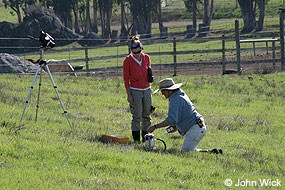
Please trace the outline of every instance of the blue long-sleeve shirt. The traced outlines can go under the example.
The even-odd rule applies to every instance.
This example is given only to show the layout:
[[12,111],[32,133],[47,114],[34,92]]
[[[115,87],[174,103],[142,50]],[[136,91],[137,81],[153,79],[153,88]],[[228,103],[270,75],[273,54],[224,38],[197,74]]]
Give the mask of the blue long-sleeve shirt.
[[196,110],[193,104],[189,98],[183,90],[179,89],[180,90],[175,91],[169,98],[170,103],[169,104],[168,115],[166,119],[166,121],[170,124],[168,125],[176,126],[177,129],[181,135],[185,135],[185,134],[192,126],[196,124],[196,118],[200,117],[201,116]]

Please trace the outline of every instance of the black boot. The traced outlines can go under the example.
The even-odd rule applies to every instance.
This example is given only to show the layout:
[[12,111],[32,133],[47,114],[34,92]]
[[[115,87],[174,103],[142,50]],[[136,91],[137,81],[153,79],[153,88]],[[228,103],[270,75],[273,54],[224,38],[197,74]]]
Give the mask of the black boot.
[[142,138],[142,142],[145,142],[145,135],[149,133],[148,132],[144,130],[142,130],[141,134]]
[[133,139],[135,143],[140,143],[140,131],[132,131],[132,133]]

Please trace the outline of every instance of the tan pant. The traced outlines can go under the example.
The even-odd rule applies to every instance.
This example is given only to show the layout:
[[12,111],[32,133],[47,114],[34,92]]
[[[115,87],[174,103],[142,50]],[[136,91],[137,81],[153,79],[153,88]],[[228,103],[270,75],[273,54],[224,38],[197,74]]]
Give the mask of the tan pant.
[[203,127],[201,127],[197,124],[194,125],[186,132],[184,142],[182,146],[182,151],[199,151],[199,149],[197,149],[199,143],[206,133],[206,125],[203,118]]
[[131,89],[130,91],[134,101],[134,103],[130,105],[132,116],[131,130],[134,131],[147,130],[150,125],[151,127],[151,115],[150,117],[151,112],[152,98],[152,94],[151,89],[141,91],[139,90],[135,90]]

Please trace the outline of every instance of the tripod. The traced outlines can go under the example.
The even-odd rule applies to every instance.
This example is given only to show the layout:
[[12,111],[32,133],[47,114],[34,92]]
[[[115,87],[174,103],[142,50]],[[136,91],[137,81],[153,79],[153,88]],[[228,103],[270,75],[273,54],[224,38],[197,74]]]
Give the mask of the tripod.
[[61,99],[56,85],[54,81],[47,63],[44,59],[44,47],[41,47],[40,52],[41,50],[41,58],[39,62],[38,63],[37,69],[31,86],[26,100],[25,103],[24,109],[23,109],[20,121],[20,125],[22,121],[27,107],[32,94],[32,91],[37,78],[38,74],[40,74],[39,85],[37,98],[36,111],[35,121],[37,121],[38,112],[40,95],[41,84],[42,76],[42,71],[44,67],[46,71],[47,71],[53,86],[57,96],[57,100],[58,99],[63,110],[70,127],[71,128],[73,129],[73,127],[71,123],[64,105],[62,100]]

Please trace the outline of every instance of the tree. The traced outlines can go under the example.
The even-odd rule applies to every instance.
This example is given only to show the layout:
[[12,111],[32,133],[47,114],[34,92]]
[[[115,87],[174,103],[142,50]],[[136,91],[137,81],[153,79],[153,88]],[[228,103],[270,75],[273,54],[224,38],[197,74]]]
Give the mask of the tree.
[[48,9],[49,9],[52,4],[51,0],[40,0],[41,4],[42,2],[42,6],[43,6]]
[[162,16],[161,5],[161,3],[162,5],[161,0],[159,0],[158,5],[158,13],[157,11],[158,19],[160,34],[160,36],[166,36],[166,33],[165,35],[166,31],[166,27],[163,26]]
[[151,36],[152,17],[152,13],[157,11],[158,9],[159,0],[130,0],[130,8],[132,16],[133,22],[132,20],[132,25],[131,34],[133,35],[137,34],[141,34],[141,36],[146,37],[146,38]]
[[[263,28],[264,19],[265,15],[265,8],[266,2],[269,0],[238,0],[239,5],[241,9],[243,17],[244,25],[242,30],[241,33],[247,33],[251,32],[255,29],[257,31],[261,31]],[[256,9],[259,8],[259,18],[257,22],[256,20]]]
[[244,24],[244,26],[241,32],[242,33],[246,33],[250,32],[254,30],[256,25],[255,16],[255,12],[253,4],[254,0],[238,0],[238,2],[240,6],[242,13]]
[[203,3],[199,0],[183,0],[186,8],[188,12],[192,13],[192,25],[188,25],[191,26],[188,30],[190,30],[186,32],[188,32],[187,37],[191,38],[191,37],[195,36],[197,28],[197,21],[198,3]]
[[92,26],[95,33],[98,33],[98,21],[97,23],[98,15],[98,2],[97,0],[93,0],[93,22]]
[[79,22],[80,20],[79,24],[81,29],[83,33],[87,30],[85,29],[86,25],[86,18],[85,14],[86,16],[86,11],[85,11],[86,9],[85,0],[83,0],[83,3],[79,4],[79,12],[78,10],[79,14]]
[[76,33],[80,33],[79,22],[79,4],[78,0],[72,0],[71,5],[74,17],[74,28]]
[[206,36],[208,32],[210,29],[211,21],[213,16],[214,8],[214,0],[211,0],[209,3],[209,0],[204,0],[204,10],[203,19],[203,23],[199,29],[199,36],[202,37]]
[[209,0],[204,0],[204,7],[203,22],[204,26],[206,26],[210,27],[213,14],[214,10],[213,12],[214,8],[214,0],[211,0],[209,3]]
[[85,10],[86,12],[85,16],[86,14],[85,25],[85,31],[83,31],[87,34],[92,31],[91,26],[91,22],[90,7],[90,0],[86,0],[86,5]]
[[265,2],[266,4],[265,0],[259,0],[258,4],[259,6],[259,18],[257,22],[256,31],[261,31],[263,30],[263,26],[265,15]]
[[193,20],[192,18],[193,26],[193,30],[195,31],[194,35],[195,35],[197,27],[197,0],[193,0]]
[[113,0],[98,0],[98,2],[100,13],[101,24],[102,32],[102,38],[107,39],[109,39],[111,35],[111,20],[113,4]]
[[70,0],[52,0],[52,2],[54,7],[53,8],[56,16],[62,21],[65,26],[72,29],[72,13],[71,15],[72,9],[72,3],[70,3]]
[[210,29],[211,21],[213,16],[214,10],[214,0],[183,0],[187,11],[192,13],[192,20],[193,24],[191,27],[187,28],[188,32],[187,37],[194,37],[197,29],[197,15],[199,11],[198,8],[198,4],[202,4],[203,6],[203,20],[202,18],[203,23],[199,25],[199,37],[203,37],[207,35],[207,34]]
[[117,4],[120,5],[121,13],[121,20],[120,18],[121,22],[120,21],[121,25],[121,35],[120,33],[121,39],[127,39],[127,38],[129,34],[128,29],[127,31],[128,25],[128,24],[125,8],[126,7],[125,4],[125,0],[117,0]]
[[22,21],[21,9],[22,9],[25,3],[25,0],[2,0],[2,1],[4,4],[5,8],[6,8],[10,7],[17,15],[18,23],[21,23]]

